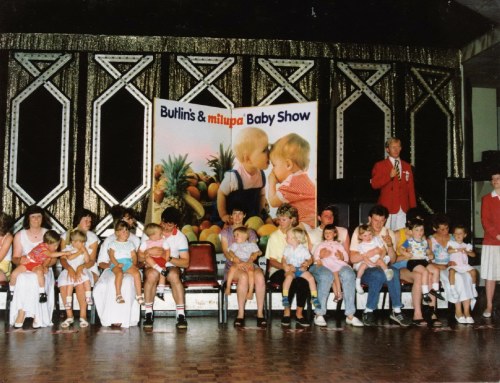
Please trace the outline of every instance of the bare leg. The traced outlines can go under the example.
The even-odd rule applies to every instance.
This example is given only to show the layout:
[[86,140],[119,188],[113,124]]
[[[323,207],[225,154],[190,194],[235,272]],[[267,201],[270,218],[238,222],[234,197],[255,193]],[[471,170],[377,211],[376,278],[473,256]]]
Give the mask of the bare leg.
[[493,311],[493,300],[495,292],[496,285],[496,281],[494,280],[487,280],[485,281],[486,295],[486,308],[485,312],[490,313],[494,312]]
[[254,270],[252,269],[247,271],[249,284],[248,291],[247,299],[252,299],[253,297],[255,285],[254,272]]
[[114,267],[112,270],[112,271],[115,276],[115,292],[117,297],[120,296],[121,296],[121,289],[123,277],[123,272],[121,268],[119,267]]
[[[80,318],[86,320],[87,318],[87,305],[85,297],[85,288],[84,284],[80,284],[75,287],[76,297],[78,301],[80,309]],[[73,314],[72,310],[70,314]],[[90,286],[90,281],[89,284]]]
[[257,318],[264,318],[264,303],[266,290],[264,274],[261,269],[257,269],[254,271],[255,287],[255,292],[257,303]]
[[226,282],[225,295],[228,295],[228,297],[231,293],[231,286],[234,279],[234,276],[238,269],[234,266],[231,266],[228,272]]
[[240,270],[239,269],[235,275],[238,279],[237,290],[238,310],[237,319],[243,319],[245,315],[245,306],[247,298],[248,292],[248,274]]
[[180,273],[180,269],[176,267],[172,267],[169,272],[167,278],[171,285],[173,298],[177,306],[178,305],[184,305],[184,288],[181,279]]

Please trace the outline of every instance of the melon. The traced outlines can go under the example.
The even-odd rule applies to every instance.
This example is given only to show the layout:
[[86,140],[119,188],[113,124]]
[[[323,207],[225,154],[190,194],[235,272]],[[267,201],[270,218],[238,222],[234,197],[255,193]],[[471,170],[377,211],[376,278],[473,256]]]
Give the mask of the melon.
[[208,187],[207,193],[210,200],[215,200],[217,197],[217,195],[219,187],[219,183],[213,182],[215,183],[211,183]]
[[278,229],[278,227],[273,224],[264,224],[257,230],[257,234],[261,237],[268,236]]
[[181,232],[186,235],[187,235],[188,232],[194,232],[193,227],[191,225],[187,224],[182,227]]
[[257,232],[260,227],[264,225],[264,223],[262,219],[260,217],[256,216],[251,216],[245,223],[246,227],[252,229]]
[[210,233],[207,238],[207,241],[213,243],[216,251],[218,253],[222,252],[222,248],[220,238],[218,234],[214,233]]
[[210,226],[209,230],[213,233],[220,234],[220,233],[222,229],[217,225],[214,225]]
[[199,239],[201,241],[207,241],[210,234],[216,234],[212,232],[208,229],[204,229],[200,232]]
[[196,235],[193,231],[190,231],[186,233],[185,234],[188,241],[189,242],[199,241],[198,240],[198,239]]

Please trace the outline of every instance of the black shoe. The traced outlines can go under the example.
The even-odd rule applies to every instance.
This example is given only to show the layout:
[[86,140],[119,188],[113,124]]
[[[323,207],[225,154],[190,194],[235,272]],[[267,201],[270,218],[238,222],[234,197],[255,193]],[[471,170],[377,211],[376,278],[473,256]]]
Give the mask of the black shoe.
[[304,317],[300,317],[302,318],[296,318],[297,324],[303,327],[308,327],[310,326],[310,322]]
[[168,267],[166,268],[161,271],[161,275],[165,277],[167,277],[168,274],[170,270],[170,267]]
[[234,327],[243,327],[245,326],[245,322],[244,318],[236,318],[234,322]]
[[188,324],[186,320],[184,315],[180,314],[177,319],[176,328],[179,329],[186,329],[188,326]]
[[290,326],[291,322],[291,320],[290,316],[283,316],[281,320],[281,325],[286,327]]
[[148,329],[153,327],[154,320],[153,315],[153,313],[147,313],[146,312],[145,317],[143,324],[143,328]]
[[157,292],[156,295],[159,299],[164,300],[164,293],[162,292]]
[[398,313],[396,313],[393,311],[390,316],[390,319],[399,324],[399,325],[403,327],[407,327],[411,325],[413,321],[403,315],[402,312]]
[[39,303],[46,303],[47,301],[47,294],[44,292],[39,294]]
[[375,317],[373,312],[367,312],[362,314],[362,321],[364,325],[369,327],[372,326],[376,326],[376,322]]
[[267,321],[265,317],[259,318],[258,316],[257,318],[257,327],[266,327],[267,325]]
[[439,292],[441,291],[437,291],[433,289],[431,289],[429,293],[437,298],[441,300],[445,300],[444,296]]
[[422,298],[425,303],[431,303],[432,301],[432,300],[428,293],[425,294],[424,293]]

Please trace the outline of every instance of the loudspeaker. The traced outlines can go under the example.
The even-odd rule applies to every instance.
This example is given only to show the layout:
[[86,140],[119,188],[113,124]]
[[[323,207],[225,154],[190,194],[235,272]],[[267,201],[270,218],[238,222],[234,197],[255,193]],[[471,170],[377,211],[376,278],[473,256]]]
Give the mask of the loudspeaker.
[[349,204],[345,203],[336,203],[331,205],[337,210],[335,212],[334,223],[337,227],[338,226],[346,228],[349,228],[350,220],[350,209]]
[[367,223],[368,221],[368,215],[370,211],[376,204],[375,202],[361,202],[359,205],[359,221],[358,219],[359,224]]

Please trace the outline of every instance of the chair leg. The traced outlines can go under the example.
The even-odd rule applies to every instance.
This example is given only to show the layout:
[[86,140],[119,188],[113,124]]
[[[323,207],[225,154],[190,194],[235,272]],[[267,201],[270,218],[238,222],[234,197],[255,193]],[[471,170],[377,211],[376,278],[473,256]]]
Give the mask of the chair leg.
[[223,312],[224,304],[224,298],[223,289],[221,288],[219,288],[218,293],[218,323],[220,324],[225,324]]

